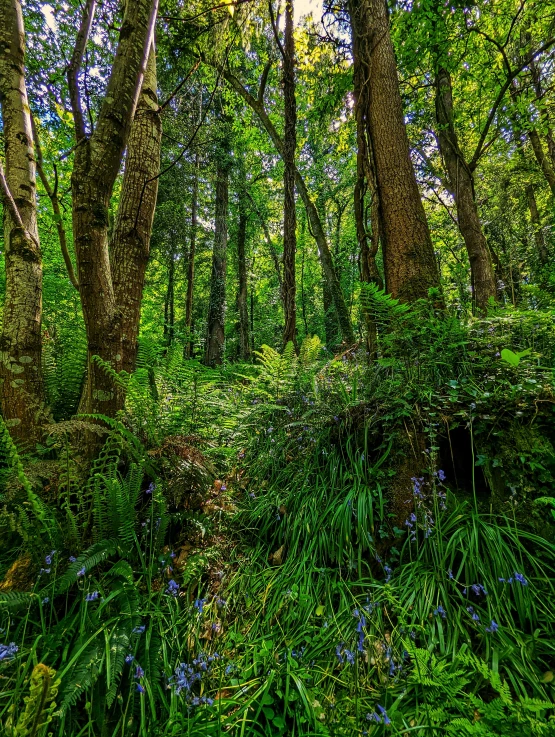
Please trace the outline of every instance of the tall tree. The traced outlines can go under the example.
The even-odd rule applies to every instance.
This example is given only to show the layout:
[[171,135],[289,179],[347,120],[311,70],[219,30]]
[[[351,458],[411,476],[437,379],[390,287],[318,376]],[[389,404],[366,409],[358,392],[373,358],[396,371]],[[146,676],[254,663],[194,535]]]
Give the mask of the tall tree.
[[[328,284],[336,311],[343,341],[350,346],[354,343],[355,339],[348,308],[341,287],[333,261],[331,252],[318,210],[311,197],[305,180],[296,166],[295,173],[296,187],[305,207],[311,232],[316,242],[324,276]],[[262,84],[257,99],[252,95],[235,75],[227,69],[220,69],[223,76],[230,85],[245,101],[256,114],[269,136],[279,154],[283,160],[283,140],[270,118],[265,108],[263,98],[264,88]]]
[[[130,324],[138,321],[142,283],[137,261],[144,258],[145,240],[149,238],[156,195],[157,155],[159,148],[160,125],[153,108],[149,113],[144,109],[156,104],[155,56],[151,47],[158,0],[138,0],[126,3],[118,45],[104,99],[94,131],[88,135],[85,128],[78,79],[94,7],[94,0],[89,0],[85,9],[68,75],[74,120],[76,144],[72,180],[72,207],[74,242],[77,256],[79,287],[88,343],[88,360],[87,379],[80,406],[81,411],[113,415],[123,404],[123,393],[101,361],[116,369],[133,366],[138,326]],[[128,157],[116,229],[119,235],[112,246],[118,254],[111,265],[108,243],[109,202],[135,119],[137,135],[134,157]],[[136,173],[134,168],[141,159],[141,141],[149,145],[154,157],[148,157],[144,165],[149,168],[150,177],[143,171]],[[151,71],[143,93],[143,104],[136,119],[135,112],[148,57],[152,56]],[[128,347],[129,358],[122,353]],[[97,355],[101,362],[93,360]]]
[[449,182],[449,187],[455,201],[457,210],[458,224],[467,249],[471,271],[471,285],[473,289],[473,301],[477,309],[484,312],[490,301],[496,299],[496,283],[490,254],[479,216],[475,196],[473,171],[466,160],[463,152],[460,147],[454,121],[452,81],[450,73],[442,61],[438,47],[436,47],[435,92],[435,105],[437,128],[437,139]]
[[127,151],[121,195],[114,228],[110,243],[110,249],[115,301],[120,315],[119,329],[120,359],[113,357],[114,368],[131,373],[135,367],[143,290],[150,249],[150,240],[157,197],[161,139],[162,128],[157,95],[156,51],[152,43],[127,146]]
[[394,296],[406,301],[427,297],[429,289],[439,287],[439,275],[427,222],[411,160],[395,59],[389,28],[388,10],[384,0],[350,0],[349,11],[353,37],[357,47],[359,60],[363,70],[362,84],[367,87],[365,120],[374,163],[380,211],[381,235],[383,247],[386,288]]
[[240,192],[239,199],[239,218],[237,234],[237,254],[238,276],[237,309],[239,317],[239,357],[243,360],[247,360],[250,355],[249,322],[248,310],[247,275],[247,268],[246,249],[248,216],[245,205],[245,195]]
[[195,154],[191,209],[190,242],[187,264],[187,284],[185,314],[185,347],[184,354],[186,358],[191,358],[193,346],[192,333],[193,305],[195,266],[197,227],[198,191],[199,187],[199,167],[200,159],[198,151]]
[[231,161],[229,146],[229,137],[228,122],[225,118],[220,120],[222,128],[216,155],[216,185],[215,208],[215,226],[208,314],[206,347],[204,360],[207,366],[219,365],[223,363],[225,343],[226,283],[227,259],[228,223],[228,196]]
[[[284,346],[291,341],[296,344],[296,277],[295,264],[296,242],[296,213],[295,190],[296,167],[295,163],[296,151],[296,125],[297,117],[295,93],[295,53],[293,0],[286,0],[285,14],[284,44],[282,49],[283,61],[284,125],[283,151],[284,171],[284,225],[283,248],[283,298],[285,323],[283,337]],[[276,32],[276,39],[279,40]]]
[[32,440],[37,437],[37,422],[43,400],[41,319],[42,315],[42,258],[37,225],[36,186],[36,172],[31,119],[24,73],[25,38],[20,0],[0,0],[0,101],[3,125],[5,158],[6,163],[5,174],[0,163],[0,187],[4,205],[4,232],[6,279],[6,293],[0,342],[0,392],[2,415],[14,438]]

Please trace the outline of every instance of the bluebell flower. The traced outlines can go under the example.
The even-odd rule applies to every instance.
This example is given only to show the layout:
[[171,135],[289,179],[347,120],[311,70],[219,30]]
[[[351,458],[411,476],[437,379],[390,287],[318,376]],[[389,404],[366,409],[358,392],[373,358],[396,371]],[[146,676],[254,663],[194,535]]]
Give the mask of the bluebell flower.
[[136,627],[135,627],[132,632],[135,634],[143,634],[146,629],[146,625],[140,625]]
[[227,490],[227,486],[226,484],[222,484],[221,487],[221,491],[225,491]]
[[41,575],[44,573],[48,574],[52,571],[51,570],[50,568],[41,568],[39,572],[39,575]]
[[125,663],[129,665],[130,664],[134,661],[135,657],[134,655],[130,653],[125,658]]
[[69,562],[71,563],[73,563],[78,559],[74,556],[69,556]]
[[54,550],[50,552],[50,554],[45,557],[45,562],[49,567],[52,563],[53,556],[56,554],[56,551]]
[[378,704],[377,707],[380,712],[381,716],[382,716],[383,722],[386,725],[390,725],[391,721],[388,716],[386,711],[385,708]]
[[471,616],[472,620],[476,622],[480,622],[480,618],[478,614],[474,611],[473,607],[469,606],[468,608],[467,606],[467,610]]
[[341,644],[336,646],[335,651],[336,656],[340,664],[344,664],[344,660],[342,656],[342,650],[343,644]]
[[435,616],[440,616],[445,619],[446,617],[446,612],[442,605],[438,605],[438,607],[433,612]]
[[451,581],[454,577],[454,576],[451,568],[450,570],[449,568],[448,573],[448,577]]
[[135,677],[137,679],[144,677],[144,671],[141,666],[137,664],[136,666]]
[[521,585],[526,586],[528,585],[528,582],[524,575],[520,573],[514,572],[514,579],[520,583]]
[[174,559],[176,557],[176,553],[173,551],[171,551],[169,555],[170,558]]
[[198,610],[199,614],[202,614],[204,605],[206,603],[206,599],[203,599],[199,598],[194,601],[194,608]]
[[94,591],[86,595],[86,602],[90,602],[94,601],[98,599],[100,595],[98,591]]
[[13,658],[19,649],[17,645],[13,642],[8,645],[0,644],[0,661],[9,660]]
[[175,597],[177,596],[180,588],[180,586],[175,580],[171,579],[168,583],[168,586],[166,590],[166,593],[168,593]]
[[145,691],[144,687],[140,684],[136,684],[136,691],[141,694],[144,694],[145,692]]
[[493,620],[491,620],[491,623],[489,627],[486,627],[485,631],[489,633],[494,633],[498,631],[499,625]]
[[488,593],[485,588],[482,584],[472,584],[471,587],[472,590],[475,595],[478,596],[482,594],[487,597]]
[[369,721],[374,721],[378,723],[381,723],[381,719],[379,715],[375,712],[371,713],[373,714],[367,713],[366,718]]
[[437,473],[437,475],[440,481],[443,482],[446,478],[446,476],[443,470],[440,469]]
[[350,650],[346,649],[344,651],[344,655],[348,664],[352,666],[355,662],[355,656]]
[[46,604],[50,602],[50,601],[49,597],[44,597],[42,600],[42,604]]
[[86,574],[86,570],[84,566],[83,568],[78,571],[76,575],[78,576],[76,577],[82,577]]
[[384,566],[384,571],[386,575],[385,580],[386,584],[387,583],[390,581],[392,574],[392,569],[387,565]]

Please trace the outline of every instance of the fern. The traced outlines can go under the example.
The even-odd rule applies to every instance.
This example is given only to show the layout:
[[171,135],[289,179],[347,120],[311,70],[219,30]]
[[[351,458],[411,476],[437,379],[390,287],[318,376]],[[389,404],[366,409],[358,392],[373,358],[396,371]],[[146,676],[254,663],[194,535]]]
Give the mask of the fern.
[[60,680],[56,678],[56,671],[39,662],[33,669],[30,681],[30,694],[25,699],[25,708],[14,726],[11,716],[6,727],[7,734],[11,737],[37,737],[51,721],[53,712],[56,706],[54,700],[57,694]]

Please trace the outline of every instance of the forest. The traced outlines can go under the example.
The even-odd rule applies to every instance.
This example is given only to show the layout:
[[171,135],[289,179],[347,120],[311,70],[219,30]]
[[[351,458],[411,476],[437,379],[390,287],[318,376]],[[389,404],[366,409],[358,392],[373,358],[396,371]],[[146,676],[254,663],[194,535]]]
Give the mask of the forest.
[[0,0],[0,471],[0,737],[555,737],[555,2],[544,0]]

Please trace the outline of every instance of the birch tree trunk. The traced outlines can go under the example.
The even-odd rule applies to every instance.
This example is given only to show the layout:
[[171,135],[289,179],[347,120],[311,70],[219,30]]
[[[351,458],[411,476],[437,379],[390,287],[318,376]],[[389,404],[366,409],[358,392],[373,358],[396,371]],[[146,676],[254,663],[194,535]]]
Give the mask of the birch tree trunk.
[[448,176],[450,188],[457,208],[458,224],[465,243],[469,259],[471,272],[471,283],[473,290],[473,303],[480,312],[485,312],[491,298],[495,300],[497,294],[495,277],[489,249],[482,228],[475,199],[473,174],[460,148],[454,122],[451,76],[447,69],[438,64],[435,82],[436,97],[435,104],[438,140],[440,151]]
[[381,217],[386,288],[395,297],[408,301],[427,297],[429,289],[439,287],[439,275],[427,222],[411,160],[394,53],[390,34],[388,13],[385,0],[351,0],[349,6],[350,19],[360,59],[366,71],[366,79],[362,80],[367,90],[365,115],[368,139],[374,159]]
[[0,395],[2,415],[13,437],[18,440],[35,440],[39,433],[40,416],[43,400],[43,388],[41,363],[42,345],[41,325],[42,309],[42,259],[37,227],[36,184],[36,169],[30,113],[24,74],[24,30],[20,0],[0,0],[0,102],[2,115],[6,166],[5,175],[0,167],[0,192],[3,199],[6,284],[6,292],[0,346]]

